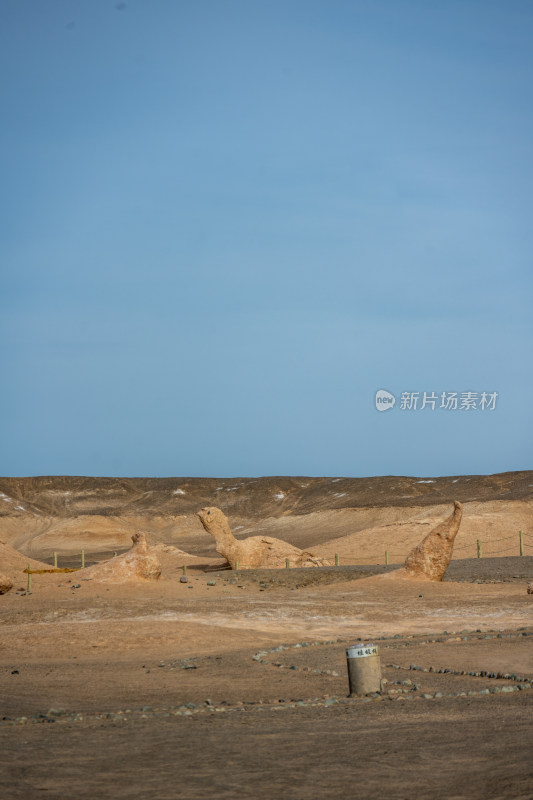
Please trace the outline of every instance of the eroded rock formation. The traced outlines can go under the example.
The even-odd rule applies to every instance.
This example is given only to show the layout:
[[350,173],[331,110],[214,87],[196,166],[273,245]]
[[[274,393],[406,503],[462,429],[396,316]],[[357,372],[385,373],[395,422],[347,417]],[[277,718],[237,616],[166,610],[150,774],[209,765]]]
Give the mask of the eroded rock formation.
[[307,551],[303,551],[279,539],[265,536],[255,536],[242,540],[237,540],[231,532],[227,518],[221,510],[216,507],[205,507],[198,512],[198,516],[205,530],[215,538],[217,552],[225,558],[233,570],[238,562],[239,569],[273,568],[285,567],[287,558],[291,567],[331,566],[331,562],[317,557]]
[[527,593],[533,595],[533,582],[529,582],[527,586]]
[[454,501],[454,510],[448,518],[430,531],[422,541],[410,552],[405,561],[403,568],[408,575],[412,577],[426,578],[435,581],[442,581],[452,556],[454,541],[460,526],[462,515],[462,503]]
[[0,595],[6,594],[11,590],[13,586],[13,582],[9,576],[5,574],[0,574]]
[[133,545],[126,553],[81,571],[84,578],[105,582],[121,583],[127,581],[139,579],[150,580],[157,580],[161,574],[161,567],[159,559],[147,543],[145,534],[137,533],[132,536]]

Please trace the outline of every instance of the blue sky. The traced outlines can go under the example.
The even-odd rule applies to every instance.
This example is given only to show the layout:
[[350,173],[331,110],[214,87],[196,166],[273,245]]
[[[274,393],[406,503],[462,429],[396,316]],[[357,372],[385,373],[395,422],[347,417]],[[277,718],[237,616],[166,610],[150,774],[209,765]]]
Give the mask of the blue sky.
[[[444,474],[484,473],[531,468],[533,183],[533,5],[526,0],[350,0],[126,0],[0,0],[1,142],[0,256],[2,369],[0,475],[63,474],[165,476]],[[495,410],[400,409],[402,391],[499,392]],[[383,387],[398,396],[395,408],[378,414],[373,395]]]

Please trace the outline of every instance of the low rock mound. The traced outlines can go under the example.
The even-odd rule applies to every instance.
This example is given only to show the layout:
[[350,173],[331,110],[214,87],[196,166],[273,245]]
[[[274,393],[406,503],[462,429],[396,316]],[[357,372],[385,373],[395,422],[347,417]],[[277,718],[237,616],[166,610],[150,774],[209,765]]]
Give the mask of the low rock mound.
[[0,574],[0,595],[7,594],[13,587],[13,583],[12,579],[8,576],[4,574]]
[[225,557],[233,570],[238,565],[238,569],[277,568],[285,567],[288,560],[291,567],[331,566],[331,562],[324,559],[318,558],[308,551],[304,551],[279,539],[263,536],[250,537],[243,540],[237,540],[231,532],[227,518],[221,510],[216,507],[207,507],[198,512],[198,516],[205,530],[215,537],[217,553]]
[[161,574],[161,566],[158,556],[148,544],[145,535],[140,532],[132,536],[133,545],[130,550],[123,554],[84,570],[80,570],[78,576],[101,582],[121,583],[134,580],[158,580]]

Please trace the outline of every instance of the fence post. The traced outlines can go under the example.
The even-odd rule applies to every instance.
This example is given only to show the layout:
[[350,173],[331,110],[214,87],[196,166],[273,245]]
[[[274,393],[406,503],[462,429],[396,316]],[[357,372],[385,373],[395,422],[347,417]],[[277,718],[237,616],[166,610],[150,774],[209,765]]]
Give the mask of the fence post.
[[184,576],[187,576],[187,565],[183,565],[182,570]]
[[482,544],[481,540],[478,539],[477,542],[477,558],[482,558]]
[[54,559],[54,568],[58,569],[57,568],[58,564],[57,552],[54,551],[54,555],[53,553]]
[[388,565],[389,563],[389,552],[387,549],[385,552],[385,564]]
[[32,576],[30,571],[31,569],[29,562],[27,566],[28,571],[27,584],[27,591],[29,594],[32,590]]
[[335,566],[339,566],[339,554],[337,553],[335,553]]
[[520,531],[519,533],[520,549],[520,556],[523,556],[524,554],[524,546],[523,535],[523,531]]
[[81,555],[81,568],[83,569],[85,566],[85,553],[83,549],[82,548]]
[[289,558],[286,558],[285,561],[285,565],[286,569],[289,569],[290,567],[290,563]]

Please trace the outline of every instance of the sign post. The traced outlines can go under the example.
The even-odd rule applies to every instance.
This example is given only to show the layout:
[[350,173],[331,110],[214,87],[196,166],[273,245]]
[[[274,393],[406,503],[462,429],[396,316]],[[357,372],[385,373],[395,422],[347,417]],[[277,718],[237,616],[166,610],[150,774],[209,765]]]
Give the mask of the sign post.
[[359,695],[365,695],[371,693],[381,691],[381,667],[378,647],[371,643],[352,646],[346,650],[348,673],[350,696]]

